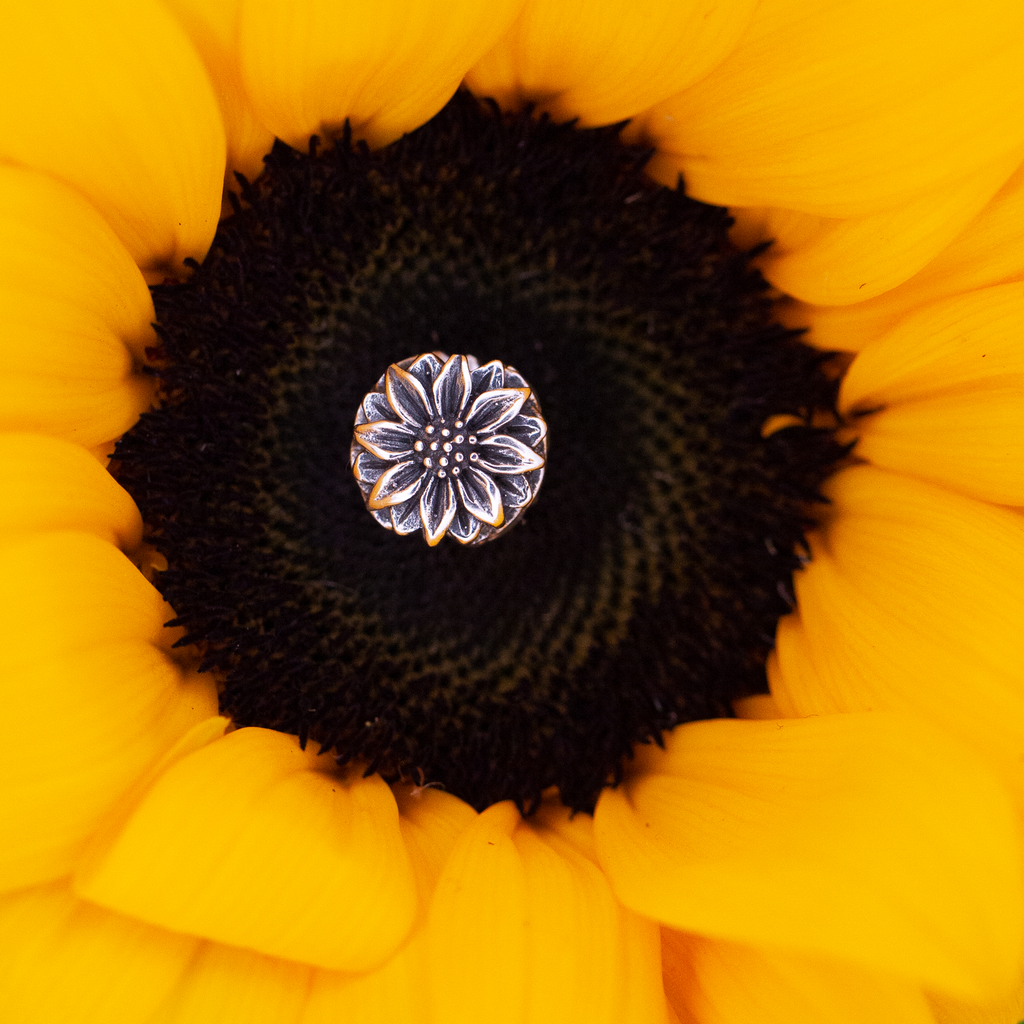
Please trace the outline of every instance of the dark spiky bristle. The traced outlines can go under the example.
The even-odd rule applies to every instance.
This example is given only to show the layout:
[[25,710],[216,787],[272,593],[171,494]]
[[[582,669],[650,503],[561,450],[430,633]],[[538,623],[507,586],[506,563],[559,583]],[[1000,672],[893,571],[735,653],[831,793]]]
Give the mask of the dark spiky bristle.
[[[188,284],[155,288],[164,401],[118,444],[119,478],[139,504],[154,544],[169,560],[156,582],[210,667],[223,674],[222,711],[237,722],[297,733],[385,775],[439,783],[479,808],[508,797],[526,809],[552,784],[572,808],[589,809],[635,746],[684,721],[728,715],[733,697],[765,690],[764,664],[820,484],[842,452],[829,433],[809,426],[814,410],[831,410],[835,386],[821,371],[822,357],[774,322],[764,281],[727,242],[728,214],[645,179],[646,152],[619,144],[617,127],[584,131],[525,115],[507,116],[461,92],[432,122],[373,154],[346,138],[310,157],[277,144],[260,179],[244,190],[244,209],[222,224],[208,258]],[[390,363],[433,349],[513,363],[536,389],[550,428],[550,453],[543,493],[508,535],[475,549],[387,533],[368,515],[349,469],[348,452],[357,404]],[[760,428],[771,414],[790,414],[804,422],[763,438]]]

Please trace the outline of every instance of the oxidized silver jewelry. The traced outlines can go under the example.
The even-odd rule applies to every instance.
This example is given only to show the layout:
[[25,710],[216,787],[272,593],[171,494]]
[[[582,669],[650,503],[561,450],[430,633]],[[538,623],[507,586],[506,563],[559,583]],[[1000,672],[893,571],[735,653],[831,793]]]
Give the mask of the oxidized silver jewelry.
[[391,365],[362,402],[356,416],[350,463],[368,509],[381,525],[403,536],[421,528],[428,544],[435,547],[448,532],[462,544],[473,545],[489,541],[509,528],[536,496],[543,478],[548,445],[546,424],[531,388],[515,369],[496,360],[480,366],[476,357],[435,352],[419,355]]

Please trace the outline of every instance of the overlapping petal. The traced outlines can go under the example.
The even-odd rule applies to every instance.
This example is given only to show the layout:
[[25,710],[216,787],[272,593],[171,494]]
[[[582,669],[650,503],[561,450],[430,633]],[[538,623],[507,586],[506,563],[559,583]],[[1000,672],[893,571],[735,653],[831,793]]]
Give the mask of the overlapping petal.
[[442,479],[437,475],[431,475],[422,490],[419,503],[419,513],[424,529],[424,536],[430,546],[436,546],[447,531],[457,511],[455,489],[451,479]]
[[797,303],[782,308],[786,321],[794,326],[810,327],[809,340],[820,348],[858,351],[869,341],[890,329],[908,312],[938,299],[980,288],[1024,278],[1024,169],[1022,165],[983,210],[954,241],[906,283],[869,301],[841,307],[826,307]]
[[420,512],[419,503],[414,500],[407,500],[404,504],[390,506],[390,517],[392,526],[397,533],[403,536],[421,529],[423,524]]
[[977,1004],[929,994],[928,1000],[931,1007],[935,1024],[1003,1024],[1024,1020],[1024,980],[1002,998]]
[[381,967],[369,972],[354,974],[317,970],[314,974],[301,1024],[333,1024],[340,1020],[358,1020],[367,1024],[433,1024],[434,1018],[429,999],[429,966],[424,922],[438,878],[459,836],[476,819],[476,812],[461,800],[435,788],[397,786],[394,793],[400,810],[400,826],[420,896],[418,924],[403,947]]
[[411,426],[421,426],[429,421],[435,414],[432,402],[420,380],[407,371],[396,365],[391,365],[387,371],[385,387],[388,401],[394,412],[400,416],[403,422]]
[[218,104],[206,72],[184,32],[158,0],[84,0],[69,6],[61,0],[40,0],[31,4],[12,4],[4,10],[4,37],[11,42],[0,65],[0,94],[12,99],[0,105],[0,157],[54,175],[82,193],[104,216],[139,266],[156,274],[181,272],[183,257],[204,258],[218,224],[225,162],[225,137]]
[[217,712],[216,688],[211,677],[188,677],[167,654],[140,640],[125,640],[54,655],[41,653],[33,663],[4,675],[3,700],[5,713],[0,724],[0,813],[7,829],[0,858],[0,892],[62,876],[71,872],[90,837],[135,783],[191,726]]
[[[449,529],[452,535],[463,543],[468,543],[478,536],[484,522],[469,511],[465,503],[465,497],[460,494],[463,499],[463,507],[458,509]],[[501,519],[497,523],[492,525],[500,525]]]
[[774,244],[757,263],[769,280],[782,291],[805,302],[825,305],[861,303],[900,285],[932,260],[966,227],[1001,188],[1020,162],[1020,154],[1015,152],[981,168],[955,184],[930,190],[919,198],[892,209],[858,218],[831,219],[789,210],[735,211],[742,228],[736,235],[738,242],[748,246],[768,240]]
[[502,498],[498,486],[488,474],[480,472],[469,465],[458,478],[458,490],[466,510],[478,520],[492,526],[499,526],[504,519]]
[[387,420],[394,420],[396,415],[389,402],[386,394],[376,391],[372,391],[365,396],[362,405],[362,412],[368,421]]
[[506,432],[531,448],[535,447],[547,434],[547,425],[543,419],[536,416],[520,415],[514,423],[509,423],[506,427]]
[[482,440],[478,448],[479,464],[494,473],[503,474],[521,474],[533,471],[544,465],[544,458],[513,437],[505,435],[496,435]]
[[22,1024],[52,1024],[56,1020],[72,1024],[148,1024],[184,976],[201,943],[197,938],[160,929],[108,911],[76,898],[63,883],[55,883],[0,898],[0,1002],[5,1016]]
[[499,486],[502,493],[501,499],[503,507],[518,508],[527,505],[533,497],[530,486],[525,476],[504,474],[499,477]]
[[1024,635],[1018,625],[1024,618],[1024,521],[1016,512],[1000,509],[930,484],[864,465],[838,474],[825,487],[834,509],[823,529],[810,536],[813,559],[794,579],[798,610],[779,621],[776,649],[768,664],[773,695],[784,714],[800,716],[840,712],[897,710],[927,718],[960,737],[998,768],[1024,807],[1024,782],[1020,769],[1024,748]]
[[483,433],[493,433],[512,420],[518,415],[529,395],[529,389],[510,387],[495,389],[484,393],[475,399],[466,417],[467,430]]
[[446,362],[434,380],[432,388],[435,408],[443,419],[452,419],[461,415],[469,398],[472,384],[470,367],[464,355],[453,355]]
[[949,486],[959,492],[996,503],[1024,506],[1024,305],[1024,283],[1015,283],[980,290],[935,303],[905,318],[896,328],[867,346],[853,362],[843,381],[839,409],[848,416],[859,411],[870,414],[857,417],[858,454],[879,466]]
[[410,373],[422,381],[433,381],[439,373],[444,365],[440,359],[432,353],[428,352],[422,354],[413,361],[408,368]]
[[642,749],[623,787],[602,792],[594,821],[598,853],[618,897],[630,908],[678,928],[716,938],[842,960],[974,999],[1001,994],[1016,980],[1024,939],[1019,823],[998,780],[969,752],[915,718],[881,714],[851,714],[776,721],[715,720],[681,725],[666,737],[667,750]]
[[479,394],[483,392],[502,388],[504,386],[505,368],[500,360],[493,360],[471,371],[472,392]]
[[5,633],[0,648],[0,672],[11,672],[38,664],[41,657],[56,657],[108,643],[142,641],[166,650],[181,636],[181,630],[164,628],[174,612],[121,551],[92,534],[69,530],[26,535],[6,543],[0,551],[4,569],[0,573],[0,625]]
[[5,542],[18,535],[65,529],[86,531],[128,552],[138,547],[142,536],[142,519],[132,499],[97,460],[81,447],[66,441],[35,434],[0,434],[0,540]]
[[297,1024],[304,1009],[314,969],[308,965],[218,943],[201,942],[193,958],[176,987],[164,1000],[157,1018],[161,1024]]
[[570,822],[568,809],[550,809],[534,823],[523,822],[511,802],[490,806],[459,838],[439,880],[428,919],[429,988],[435,1021],[474,1019],[486,1006],[488,1019],[503,1024],[538,1024],[553,1020],[584,1024],[660,1024],[666,1020],[656,926],[619,906],[594,858],[590,819],[582,816]]
[[50,433],[91,447],[111,440],[131,426],[153,399],[153,382],[139,373],[135,361],[143,359],[145,346],[155,344],[153,305],[144,281],[127,250],[101,216],[71,188],[45,175],[0,165],[0,377],[0,429]]
[[871,1024],[882,1021],[904,1024],[934,1024],[931,1008],[917,985],[884,974],[872,973],[835,961],[697,937],[665,929],[663,946],[667,994],[682,1019],[701,1024]]
[[262,170],[262,157],[269,152],[273,142],[273,133],[260,122],[243,86],[239,64],[237,39],[242,0],[163,0],[186,32],[210,76],[220,107],[227,140],[226,185],[230,188],[238,188],[233,172],[238,171],[253,181]]
[[355,435],[360,444],[378,458],[391,461],[411,456],[415,435],[414,430],[405,424],[392,422],[387,420],[379,420],[355,426]]
[[498,40],[517,14],[523,0],[499,0],[482,6],[474,0],[389,0],[371,5],[338,4],[332,0],[298,0],[284,5],[270,0],[243,0],[239,36],[241,72],[247,93],[261,122],[290,145],[305,150],[311,135],[339,130],[348,118],[357,136],[367,138],[372,146],[383,146],[431,118],[452,95],[469,68]]
[[967,5],[957,0],[940,0],[929,5],[926,18],[917,5],[865,0],[810,4],[802,0],[764,0],[755,10],[751,23],[729,56],[695,85],[654,108],[642,125],[660,149],[650,167],[657,178],[673,185],[682,171],[690,195],[722,205],[780,207],[834,218],[865,217],[911,202],[935,188],[952,185],[1022,148],[1024,124],[1015,113],[1024,101],[1024,6],[993,0]]
[[493,96],[505,106],[516,107],[529,100],[561,119],[579,118],[583,125],[609,124],[628,118],[691,85],[723,60],[746,28],[755,7],[753,0],[718,3],[713,0],[662,0],[639,7],[628,0],[528,0],[518,18],[495,46],[468,72],[466,83],[477,95]]
[[378,479],[371,492],[369,504],[371,509],[383,509],[403,502],[414,496],[422,485],[426,471],[421,462],[409,460],[397,463],[385,471]]
[[297,739],[265,729],[242,729],[204,747],[177,762],[158,779],[127,821],[102,838],[78,871],[75,889],[92,901],[158,925],[274,955],[334,969],[364,970],[378,965],[394,952],[410,928],[417,905],[413,878],[399,830],[397,807],[390,791],[377,775],[362,779],[360,769],[338,772],[333,759],[300,750]]

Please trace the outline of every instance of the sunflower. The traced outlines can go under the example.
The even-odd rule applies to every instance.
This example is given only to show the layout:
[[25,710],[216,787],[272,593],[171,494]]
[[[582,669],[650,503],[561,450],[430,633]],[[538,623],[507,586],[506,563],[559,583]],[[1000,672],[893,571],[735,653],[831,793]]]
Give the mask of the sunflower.
[[[319,1],[40,0],[4,10],[8,48],[0,72],[0,360],[3,688],[0,1007],[18,1022],[453,1022],[465,1020],[738,1024],[769,1021],[1011,1024],[1023,1014],[1024,894],[1022,890],[1024,507],[1024,121],[1024,6],[1004,0],[893,5],[882,0],[691,0],[646,4],[568,0],[411,0],[362,6]],[[298,161],[310,182],[331,162],[373,164],[420,145],[440,111],[482,110],[468,95],[493,99],[509,131],[601,140],[653,181],[623,197],[655,195],[674,210],[688,196],[731,210],[733,239],[775,288],[773,339],[786,346],[799,328],[822,355],[787,347],[786,366],[803,379],[828,364],[840,425],[786,397],[760,431],[756,451],[782,460],[795,493],[804,459],[817,453],[822,478],[852,441],[854,454],[824,482],[812,525],[761,557],[798,570],[767,659],[767,685],[723,683],[690,718],[593,771],[507,784],[479,746],[432,774],[410,777],[393,741],[370,742],[339,762],[318,752],[345,731],[260,707],[244,688],[256,677],[209,632],[200,654],[187,600],[230,606],[230,594],[174,584],[192,535],[166,559],[159,552],[180,511],[160,515],[145,467],[198,466],[196,493],[217,481],[216,460],[173,433],[147,461],[145,423],[178,409],[167,386],[189,371],[171,322],[232,258],[233,225],[258,222],[282,195],[265,185]],[[422,545],[422,557],[491,557],[531,524],[478,549],[389,536],[363,512],[378,544]],[[617,394],[617,335],[591,369]],[[744,270],[740,321],[764,306],[763,290]],[[267,348],[242,341],[236,375],[246,376]],[[553,421],[559,391],[528,373]],[[551,461],[536,515],[560,487]],[[635,656],[669,641],[655,628]],[[718,248],[704,259],[739,278]],[[310,136],[334,140],[318,164]],[[550,434],[552,461],[572,424]]]

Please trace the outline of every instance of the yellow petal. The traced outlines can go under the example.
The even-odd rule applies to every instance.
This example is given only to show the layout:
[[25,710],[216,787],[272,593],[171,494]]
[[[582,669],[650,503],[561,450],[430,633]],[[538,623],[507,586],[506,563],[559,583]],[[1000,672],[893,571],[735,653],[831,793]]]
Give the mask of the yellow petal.
[[473,0],[385,0],[372,4],[341,4],[331,0],[294,0],[286,5],[269,0],[243,0],[239,42],[243,82],[260,121],[290,145],[306,150],[310,135],[337,132],[348,118],[355,133],[375,147],[385,145],[429,119],[448,101],[467,71],[501,36],[518,13],[522,0],[496,0],[485,5]]
[[959,1002],[946,997],[930,996],[929,1001],[932,1007],[935,1024],[1007,1024],[1024,1020],[1024,984],[1019,984],[1009,995],[1002,999],[981,1004]]
[[[612,919],[591,934],[585,918],[571,931],[561,917],[564,911],[555,909],[559,919],[546,937],[538,928],[530,948],[533,962],[552,966],[566,985],[534,999],[535,1013],[526,1019],[544,1021],[544,1005],[556,1008],[556,1020],[607,1021],[611,1024],[658,1024],[665,1021],[667,1008],[661,976],[660,931],[656,925],[616,903],[598,861],[592,815],[572,813],[554,799],[542,805],[538,812],[512,835],[524,857],[530,852],[524,844],[528,826],[538,839],[587,879],[589,908],[584,911],[588,917],[599,907],[602,917]],[[561,874],[569,875],[561,864],[559,873],[550,872],[554,863],[548,853],[542,860],[527,859],[529,885],[536,905],[535,917],[542,919],[552,912],[545,906],[562,887]],[[546,938],[550,948],[546,953],[536,939]],[[535,881],[533,876],[546,868],[550,873]],[[566,884],[579,885],[579,880],[566,878]],[[543,849],[533,842],[534,856]],[[574,980],[578,990],[569,991]],[[560,948],[562,942],[574,948]]]
[[273,144],[273,133],[260,123],[245,92],[238,63],[237,38],[241,0],[163,0],[187,33],[209,74],[218,99],[227,137],[227,187],[238,189],[233,172],[238,170],[252,181],[263,169],[262,160]]
[[429,970],[425,929],[417,927],[406,943],[380,967],[365,973],[353,974],[318,969],[314,972],[300,1024],[337,1024],[342,1021],[357,1021],[361,1024],[435,1024],[429,999]]
[[141,361],[146,346],[157,344],[151,324],[156,317],[148,288],[132,257],[102,216],[76,190],[45,174],[16,167],[0,166],[0,299],[5,323],[17,323],[16,331],[34,358],[42,358],[43,336],[32,333],[34,323],[51,334],[63,332],[80,336],[79,345],[88,337],[108,335],[120,340]]
[[854,422],[858,437],[857,454],[882,467],[940,483],[977,498],[998,503],[1024,505],[1024,299],[1024,284],[1016,283],[981,290],[931,305],[905,318],[898,327],[866,347],[853,362],[843,382],[840,399],[842,412],[881,409]]
[[103,214],[141,268],[179,273],[183,257],[204,258],[219,218],[225,154],[224,131],[215,97],[205,70],[178,24],[156,0],[86,0],[70,5],[59,0],[40,0],[5,10],[5,36],[18,44],[9,46],[0,67],[0,93],[10,99],[0,106],[0,154],[7,160],[50,173],[76,188]]
[[459,835],[478,817],[473,808],[460,799],[439,789],[398,784],[393,789],[400,816],[399,820],[402,837],[417,881],[420,917],[424,917],[438,879]]
[[144,641],[167,649],[181,636],[181,631],[164,628],[174,612],[125,556],[110,544],[90,534],[62,531],[31,535],[0,547],[0,674],[38,664],[42,656],[55,657],[121,641]]
[[186,683],[178,666],[163,652],[142,641],[123,641],[53,656],[42,647],[33,663],[3,675],[3,715],[0,719],[0,820],[4,821],[5,837],[0,854],[0,892],[68,875],[94,831],[150,765],[195,724],[217,712],[216,690],[209,676]]
[[895,405],[945,393],[970,392],[993,381],[1015,382],[1021,371],[1019,363],[1012,361],[1012,347],[1006,336],[1020,333],[1024,304],[1024,283],[1013,283],[974,291],[935,302],[903,319],[897,327],[870,345],[853,360],[840,390],[840,408],[847,416],[882,405]]
[[161,1024],[296,1024],[304,1007],[312,969],[308,966],[217,943],[203,943],[178,986],[161,1008],[157,1021]]
[[400,785],[393,787],[400,814],[400,827],[418,885],[420,898],[418,923],[401,949],[377,969],[359,974],[315,970],[301,1024],[330,1024],[350,1020],[368,1024],[427,1024],[433,1020],[428,994],[429,980],[428,944],[424,926],[427,909],[439,876],[459,836],[477,817],[476,812],[461,800],[438,789]]
[[917,719],[870,713],[772,721],[713,720],[681,726],[666,736],[667,751],[643,747],[625,784],[601,794],[594,822],[599,855],[618,897],[630,908],[674,927],[732,941],[844,960],[974,998],[1000,992],[1015,980],[1022,951],[1022,912],[1018,823],[1003,789],[975,757]]
[[684,989],[669,990],[669,998],[689,1012],[698,1024],[874,1024],[881,1021],[903,1024],[935,1024],[928,1004],[919,987],[880,973],[870,973],[838,962],[665,931],[665,958],[686,958],[690,977]]
[[737,717],[747,719],[772,719],[784,717],[773,697],[768,694],[756,694],[744,698],[740,698],[733,701],[733,707]]
[[63,436],[90,447],[120,435],[152,401],[153,383],[132,366],[156,340],[151,325],[156,316],[144,280],[126,249],[100,215],[72,189],[44,175],[17,168],[0,166],[0,322],[0,427],[9,430],[33,430]]
[[[531,893],[525,918],[511,919],[511,933],[526,932],[527,972],[534,971],[528,995],[511,1010],[515,1021],[613,1021],[617,1024],[664,1024],[666,1007],[659,975],[660,958],[658,930],[648,921],[615,905],[594,859],[591,818],[582,814],[571,820],[563,807],[545,805],[534,819],[513,828],[513,861],[524,867]],[[469,847],[487,842],[474,827],[475,814],[459,801],[436,791],[397,786],[403,828],[414,864],[422,857],[430,862],[429,877],[435,877],[454,849],[455,858],[444,870],[439,906],[432,908],[433,926],[415,930],[400,951],[378,970],[358,976],[316,971],[302,1024],[331,1024],[339,1020],[358,1020],[367,1024],[447,1024],[451,1017],[452,987],[459,1006],[495,1008],[493,998],[477,991],[478,997],[492,1002],[473,1004],[473,981],[461,967],[458,951],[481,934],[478,956],[486,961],[489,976],[501,975],[508,947],[498,941],[510,923],[492,910],[478,923],[454,922],[451,906],[444,903],[459,886],[458,872]],[[598,920],[597,934],[580,934],[581,917]],[[447,949],[438,928],[454,928],[455,951]],[[483,879],[474,874],[467,900],[477,898]],[[485,909],[496,894],[490,890],[483,895]],[[506,826],[518,820],[514,812],[507,815]]]
[[178,982],[198,946],[198,939],[153,928],[76,899],[63,884],[56,884],[0,898],[0,1005],[5,1019],[23,1024],[151,1024],[153,1015]]
[[959,0],[935,0],[924,15],[916,5],[867,0],[808,5],[805,0],[764,0],[757,8],[749,28],[726,60],[692,87],[655,108],[647,118],[645,129],[659,146],[655,175],[672,183],[680,170],[692,195],[709,202],[739,206],[775,206],[836,218],[867,216],[909,202],[932,189],[958,181],[1018,149],[1024,141],[1024,121],[1018,116],[1024,97],[1024,6],[999,0],[983,0],[967,6]]
[[503,106],[515,107],[534,100],[560,120],[578,117],[583,125],[612,123],[635,115],[692,84],[721,62],[733,47],[749,21],[755,5],[751,0],[723,4],[710,0],[658,0],[640,5],[624,0],[530,0],[509,30],[466,76],[466,85],[477,95],[495,97]]
[[124,825],[79,869],[76,891],[95,902],[163,926],[272,955],[336,969],[365,970],[390,957],[409,929],[416,907],[415,885],[399,830],[396,804],[390,791],[377,775],[362,779],[360,771],[338,772],[333,757],[300,750],[296,738],[261,728],[236,731],[181,759],[159,778]]
[[812,562],[794,578],[798,610],[780,621],[771,671],[773,695],[785,714],[802,716],[840,711],[893,710],[923,715],[961,737],[1001,771],[1022,802],[1024,795],[1020,766],[1024,753],[1024,547],[1024,519],[1017,515],[902,476],[864,465],[838,474],[824,487],[833,507],[825,528],[811,536]]
[[489,807],[461,838],[440,880],[431,914],[430,931],[433,1000],[436,1017],[442,1020],[472,1019],[474,1010],[487,1005],[492,1024],[517,1024],[525,1019],[528,981],[527,939],[523,925],[528,919],[526,871],[511,836],[521,818],[510,801]]
[[[570,823],[565,809],[547,808],[536,821],[523,822],[511,802],[491,806],[462,833],[438,883],[428,924],[434,1021],[472,1020],[486,1006],[488,1021],[530,1024],[555,1020],[569,1022],[664,1022],[665,1010],[659,975],[658,938],[654,924],[633,918],[618,906],[600,869],[585,853],[587,838],[572,833],[590,830],[589,818]],[[635,973],[641,961],[647,966],[646,978]],[[635,970],[632,984],[627,980],[631,969]]]
[[953,242],[911,279],[899,287],[864,303],[843,307],[822,307],[796,303],[785,315],[786,322],[794,326],[810,327],[810,340],[820,348],[856,351],[894,325],[908,312],[937,299],[979,288],[1024,278],[1024,169],[1022,165],[979,215]]
[[0,538],[9,539],[12,535],[64,529],[76,529],[91,533],[125,550],[132,550],[140,543],[142,532],[141,517],[132,499],[86,449],[65,441],[33,434],[2,434],[0,438]]
[[935,190],[894,209],[859,218],[834,220],[790,213],[785,225],[792,231],[796,219],[809,218],[816,224],[812,232],[801,231],[799,241],[792,243],[785,232],[764,235],[777,241],[757,264],[770,282],[783,292],[809,303],[842,305],[865,301],[897,286],[915,274],[952,241],[992,198],[1020,163],[1016,152],[976,171],[960,182]]

